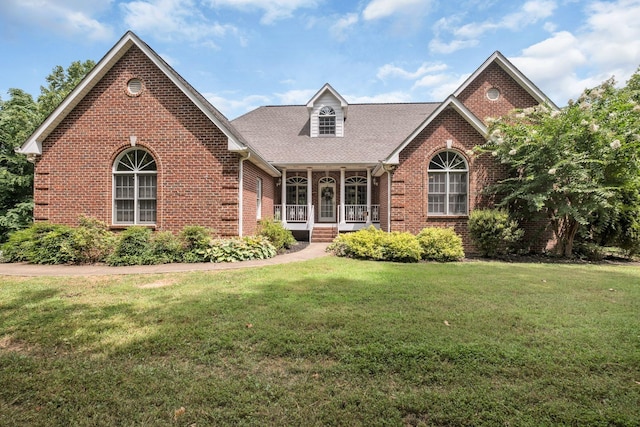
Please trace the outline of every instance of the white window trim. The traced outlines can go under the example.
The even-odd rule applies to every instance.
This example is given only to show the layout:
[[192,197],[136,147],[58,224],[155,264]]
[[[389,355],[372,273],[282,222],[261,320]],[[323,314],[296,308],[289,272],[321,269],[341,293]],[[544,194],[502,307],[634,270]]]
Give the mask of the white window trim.
[[[469,210],[469,170],[468,163],[464,156],[455,150],[444,150],[434,154],[429,161],[427,177],[427,216],[453,217],[468,216]],[[450,177],[451,173],[465,173],[465,186],[466,190],[465,197],[465,211],[462,213],[458,212],[454,213],[450,213],[450,196],[453,194],[462,194],[460,193],[450,193]],[[433,174],[443,174],[445,177],[444,212],[431,212],[429,209],[429,178]],[[453,162],[451,161],[446,164],[443,169],[431,169],[431,164],[435,158],[444,153],[448,153],[452,154],[461,160],[464,165],[464,169],[451,168]]]
[[257,178],[256,185],[256,219],[259,220],[262,218],[262,208],[263,186],[263,182],[261,178]]
[[[136,147],[123,152],[117,157],[112,166],[112,224],[117,225],[155,225],[157,221],[157,214],[158,210],[157,201],[157,191],[158,187],[157,180],[157,163],[154,157],[149,151]],[[117,221],[116,190],[116,176],[127,176],[134,175],[134,221]],[[125,171],[117,171],[118,166],[126,155],[135,151],[139,151],[144,152],[151,157],[156,168],[155,170],[140,170],[138,165],[134,165],[133,169]],[[156,176],[156,195],[155,199],[140,199],[139,194],[139,176]],[[155,211],[156,221],[140,221],[139,200],[155,200],[156,204]],[[131,200],[129,199],[120,199],[123,200]]]

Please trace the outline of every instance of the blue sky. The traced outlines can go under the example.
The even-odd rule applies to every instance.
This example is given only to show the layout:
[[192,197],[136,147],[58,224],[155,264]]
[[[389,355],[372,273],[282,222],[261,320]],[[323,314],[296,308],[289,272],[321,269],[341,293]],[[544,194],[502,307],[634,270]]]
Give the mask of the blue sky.
[[304,104],[328,81],[349,103],[442,101],[495,50],[499,50],[558,105],[565,105],[569,99],[577,98],[584,88],[594,86],[612,76],[623,84],[640,65],[640,0],[324,0],[1,0],[0,5],[0,97],[7,100],[7,89],[17,87],[37,97],[46,77],[57,64],[66,68],[73,60],[99,60],[127,30],[133,30],[230,119],[261,105]]

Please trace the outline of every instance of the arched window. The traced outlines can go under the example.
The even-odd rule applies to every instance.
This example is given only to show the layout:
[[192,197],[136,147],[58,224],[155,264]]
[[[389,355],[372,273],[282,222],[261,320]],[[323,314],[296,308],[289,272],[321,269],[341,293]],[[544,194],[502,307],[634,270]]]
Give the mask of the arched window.
[[357,176],[353,176],[345,179],[345,205],[367,205],[367,181],[366,177]]
[[115,224],[152,224],[156,223],[157,203],[157,167],[153,156],[145,150],[137,148],[123,152],[116,160],[113,167],[113,216]]
[[307,178],[299,176],[288,177],[286,183],[286,205],[307,205]]
[[438,215],[467,215],[468,181],[468,168],[465,159],[458,153],[451,151],[445,151],[437,154],[431,159],[428,169],[428,213]]
[[328,106],[323,106],[319,112],[319,135],[335,135],[336,131],[336,115],[335,111],[332,107]]

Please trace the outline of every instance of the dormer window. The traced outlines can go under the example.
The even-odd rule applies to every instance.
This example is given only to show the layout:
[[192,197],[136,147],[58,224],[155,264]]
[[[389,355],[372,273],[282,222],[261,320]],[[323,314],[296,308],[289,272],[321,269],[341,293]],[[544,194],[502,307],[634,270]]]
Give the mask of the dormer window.
[[336,136],[336,114],[334,108],[327,106],[323,106],[319,112],[319,135],[332,136]]

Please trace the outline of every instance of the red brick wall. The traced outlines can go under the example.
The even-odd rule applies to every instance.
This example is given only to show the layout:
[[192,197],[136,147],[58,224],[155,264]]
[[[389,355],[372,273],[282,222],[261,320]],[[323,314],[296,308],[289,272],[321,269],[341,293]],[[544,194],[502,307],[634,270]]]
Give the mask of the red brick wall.
[[273,178],[261,169],[249,161],[244,161],[243,166],[244,175],[243,180],[243,236],[254,235],[257,233],[257,186],[258,178],[262,179],[262,195],[261,218],[273,218],[274,211],[273,208],[276,189],[275,182]]
[[[468,216],[447,217],[428,215],[428,163],[437,152],[447,150],[447,140],[451,140],[451,150],[456,151],[467,160],[469,170],[468,205],[469,212],[477,208],[491,206],[494,202],[482,194],[483,189],[488,185],[506,176],[507,169],[487,155],[477,156],[468,153],[473,147],[484,143],[484,136],[480,134],[461,116],[454,109],[446,109],[400,153],[400,164],[392,176],[391,230],[396,231],[408,231],[417,234],[423,227],[452,227],[462,236],[465,250],[470,253],[474,252],[470,239],[467,226]],[[525,108],[537,104],[534,99],[497,65],[492,64],[460,94],[459,99],[479,118],[484,120],[488,117],[495,117],[506,114],[514,108]],[[499,88],[501,95],[497,101],[491,101],[486,96],[486,91],[493,87]]]
[[[519,85],[497,64],[493,63],[488,66],[478,77],[465,88],[458,98],[469,110],[481,120],[485,122],[487,117],[499,117],[505,115],[515,108],[527,108],[538,104],[534,98]],[[486,96],[487,91],[492,88],[497,88],[500,92],[500,97],[495,101],[490,101]]]
[[[130,146],[129,135],[137,135],[137,146],[150,150],[158,165],[157,229],[177,231],[186,225],[195,224],[211,227],[221,236],[238,235],[238,184],[239,162],[238,155],[227,151],[227,137],[199,110],[189,100],[142,52],[133,46],[101,80],[43,143],[43,153],[36,166],[35,187],[35,216],[37,220],[74,225],[81,214],[112,223],[112,165],[117,156]],[[126,90],[127,82],[133,77],[141,78],[144,85],[143,93],[136,97],[129,96]]]

